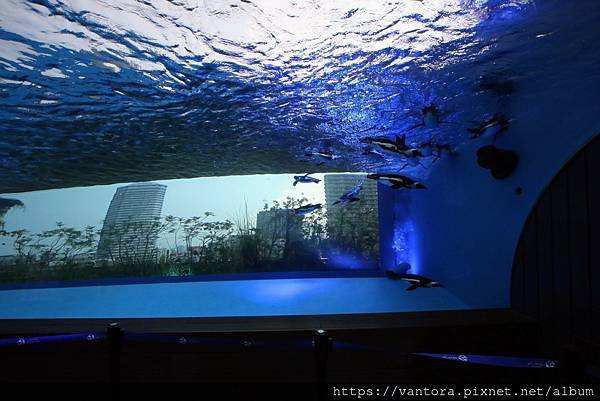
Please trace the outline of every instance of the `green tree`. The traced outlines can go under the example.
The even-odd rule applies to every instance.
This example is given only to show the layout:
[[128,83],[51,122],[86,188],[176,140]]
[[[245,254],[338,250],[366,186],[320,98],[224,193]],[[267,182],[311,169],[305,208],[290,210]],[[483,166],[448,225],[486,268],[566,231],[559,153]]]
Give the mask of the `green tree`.
[[102,241],[99,245],[99,254],[107,254],[109,259],[113,265],[128,266],[136,266],[142,275],[147,265],[151,266],[157,263],[158,253],[156,246],[156,241],[162,233],[171,230],[176,223],[173,219],[164,219],[156,218],[150,221],[131,220],[104,227],[101,232]]
[[329,239],[333,247],[345,252],[360,252],[364,257],[373,258],[378,257],[379,251],[378,228],[378,216],[375,210],[362,203],[359,202],[351,204],[337,207],[335,210],[328,211],[328,217],[327,228]]

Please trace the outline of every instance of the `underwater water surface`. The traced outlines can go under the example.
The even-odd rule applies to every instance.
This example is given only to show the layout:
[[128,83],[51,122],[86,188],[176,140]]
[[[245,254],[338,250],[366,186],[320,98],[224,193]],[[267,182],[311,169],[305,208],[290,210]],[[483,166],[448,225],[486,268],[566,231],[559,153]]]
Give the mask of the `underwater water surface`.
[[[465,128],[476,126],[509,107],[507,101],[523,80],[534,78],[539,70],[521,64],[529,56],[528,64],[554,62],[530,54],[535,48],[551,46],[548,41],[559,28],[547,16],[555,11],[557,2],[525,0],[460,0],[346,1],[342,2],[239,0],[213,2],[192,0],[112,1],[5,1],[0,12],[0,193],[99,184],[219,175],[293,172],[305,170],[332,171],[369,171],[402,166],[396,154],[361,153],[364,136],[393,136],[407,133],[407,143],[420,145],[429,141],[455,146],[471,138]],[[340,157],[317,167],[309,154],[325,147]],[[426,169],[417,164],[407,167],[416,174],[426,175]],[[422,113],[427,106],[435,108],[427,117]]]

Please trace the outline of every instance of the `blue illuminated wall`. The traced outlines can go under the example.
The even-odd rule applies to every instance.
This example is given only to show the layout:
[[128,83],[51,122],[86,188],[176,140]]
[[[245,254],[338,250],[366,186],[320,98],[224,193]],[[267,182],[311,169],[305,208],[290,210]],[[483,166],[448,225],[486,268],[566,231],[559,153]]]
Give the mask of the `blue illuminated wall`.
[[380,184],[378,186],[378,198],[379,226],[380,232],[379,236],[380,242],[380,266],[383,271],[395,265],[396,256],[393,247],[391,246],[394,240],[394,227],[395,227],[393,215],[394,211],[394,205],[396,202],[396,196],[397,192],[384,185]]
[[[597,48],[597,8],[592,2],[555,2],[547,16],[540,14],[529,22],[540,39],[519,55],[512,54],[510,62],[498,62],[492,68],[512,74],[517,82],[514,94],[496,99],[496,104],[487,105],[489,113],[502,111],[510,120],[509,129],[496,139],[486,138],[467,140],[460,146],[456,157],[444,157],[432,166],[423,179],[428,189],[420,191],[397,191],[410,194],[410,199],[381,190],[381,224],[382,252],[384,264],[390,265],[408,257],[420,273],[443,283],[448,291],[471,308],[501,308],[510,306],[511,273],[516,247],[527,217],[544,189],[567,161],[595,135],[600,132],[600,79]],[[493,143],[496,147],[517,151],[521,160],[513,175],[505,180],[497,180],[477,165],[476,153],[479,148]],[[462,112],[459,105],[449,103],[448,107]],[[400,244],[408,237],[408,250]],[[544,9],[548,10],[548,4],[540,4]],[[456,127],[465,134],[465,127]],[[516,188],[523,188],[519,195]]]
[[[583,70],[580,75],[586,79],[557,79],[549,85],[543,78],[521,86],[522,95],[513,99],[510,105],[510,113],[516,117],[511,123],[509,131],[495,142],[498,147],[513,149],[519,153],[520,163],[513,176],[503,181],[494,180],[487,171],[477,165],[475,154],[478,148],[490,142],[485,140],[472,141],[459,149],[459,157],[445,159],[436,164],[426,182],[428,190],[412,192],[412,216],[419,231],[417,236],[421,273],[441,281],[451,293],[473,308],[509,307],[511,269],[516,246],[527,216],[545,187],[575,152],[600,131],[600,103],[596,98],[600,90],[600,77]],[[524,188],[521,196],[515,193],[517,187]]]
[[379,199],[379,203],[378,207],[380,212],[379,218],[380,234],[380,263],[382,270],[393,269],[403,263],[408,263],[411,267],[411,273],[420,273],[418,232],[417,227],[414,223],[413,214],[413,201],[412,203],[413,192],[409,191],[402,191],[394,190],[387,186],[380,184],[378,188]]

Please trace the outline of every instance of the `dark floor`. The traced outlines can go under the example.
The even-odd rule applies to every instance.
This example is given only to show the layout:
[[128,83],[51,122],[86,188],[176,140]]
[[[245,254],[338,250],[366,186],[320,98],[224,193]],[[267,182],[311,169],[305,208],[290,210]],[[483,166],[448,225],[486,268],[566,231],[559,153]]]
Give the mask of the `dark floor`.
[[[409,355],[414,352],[500,355],[515,356],[541,356],[538,325],[532,321],[516,319],[511,322],[499,311],[481,312],[478,319],[451,319],[414,321],[405,325],[389,323],[387,328],[375,328],[372,321],[361,322],[361,315],[356,316],[355,327],[366,327],[361,329],[342,328],[341,319],[337,324],[338,328],[328,331],[334,342],[334,349],[329,355],[327,373],[329,382],[350,383],[463,383],[492,382],[498,384],[520,382],[546,382],[558,380],[558,369],[511,369],[424,358]],[[196,383],[265,382],[314,383],[316,375],[315,351],[310,347],[313,331],[297,329],[283,329],[235,331],[184,333],[199,338],[226,339],[235,340],[233,346],[123,341],[121,357],[121,382],[192,382]],[[107,345],[105,341],[94,342],[51,344],[29,344],[21,346],[0,348],[0,377],[3,382],[105,382],[109,381]],[[288,344],[309,344],[302,349],[290,349]],[[342,349],[341,345],[359,345],[365,349]],[[386,321],[381,321],[379,326],[386,326]],[[246,340],[250,346],[240,346]],[[480,319],[487,313],[488,319]]]

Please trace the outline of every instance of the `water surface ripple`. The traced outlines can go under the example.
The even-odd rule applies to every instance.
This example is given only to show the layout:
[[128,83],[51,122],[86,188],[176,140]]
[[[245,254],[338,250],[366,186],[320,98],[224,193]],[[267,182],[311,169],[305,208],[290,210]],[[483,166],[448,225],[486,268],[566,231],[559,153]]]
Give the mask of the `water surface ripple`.
[[[430,139],[457,145],[469,139],[464,127],[508,107],[511,95],[483,83],[526,80],[539,70],[523,67],[523,61],[540,62],[544,53],[537,49],[552,49],[552,38],[561,33],[561,27],[553,16],[560,2],[523,0],[413,0],[391,1],[236,0],[222,1],[182,0],[40,0],[32,1],[4,0],[0,15],[0,193],[47,188],[197,176],[322,170],[370,170],[393,169],[402,163],[393,154],[383,158],[360,154],[360,139],[367,135],[396,135],[407,131],[410,142],[419,144]],[[417,128],[406,131],[421,121],[420,109],[431,104],[439,106],[443,123],[432,129]],[[305,156],[306,149],[317,149],[328,145],[342,158],[319,167]],[[587,13],[589,21],[598,15]]]

